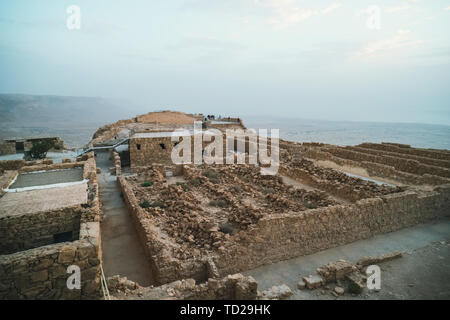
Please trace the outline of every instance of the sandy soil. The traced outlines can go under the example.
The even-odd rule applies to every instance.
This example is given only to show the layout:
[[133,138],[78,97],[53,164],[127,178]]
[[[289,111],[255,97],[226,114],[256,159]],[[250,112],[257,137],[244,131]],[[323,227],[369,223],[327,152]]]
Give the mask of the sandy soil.
[[155,122],[161,124],[193,124],[195,118],[180,112],[163,111],[161,112],[155,112],[149,113],[145,115],[138,116],[138,122],[145,123],[150,123]]

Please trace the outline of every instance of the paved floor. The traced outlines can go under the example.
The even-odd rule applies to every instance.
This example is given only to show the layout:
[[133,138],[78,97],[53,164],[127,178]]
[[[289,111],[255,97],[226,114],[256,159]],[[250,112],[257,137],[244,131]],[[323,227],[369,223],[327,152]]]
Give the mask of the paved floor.
[[101,224],[102,243],[103,255],[103,266],[106,277],[117,275],[127,278],[138,283],[142,286],[148,286],[153,284],[153,279],[149,263],[140,244],[137,234],[126,207],[120,195],[121,192],[117,184],[115,176],[110,175],[108,168],[113,166],[110,160],[108,152],[97,152],[96,161],[97,165],[102,171],[98,178],[99,182],[99,191],[101,200],[103,205],[102,209],[105,216]]
[[17,192],[9,192],[0,198],[0,217],[3,215],[13,215],[30,214],[64,208],[81,204],[87,203],[87,182],[75,185],[68,186]]
[[314,254],[260,267],[243,273],[252,276],[258,281],[259,290],[265,290],[275,285],[287,284],[294,292],[293,299],[336,299],[330,294],[321,295],[320,290],[311,291],[307,290],[297,290],[296,286],[301,277],[313,274],[318,267],[339,259],[345,259],[351,262],[355,262],[364,256],[371,256],[398,251],[404,252],[404,257],[381,265],[382,273],[382,290],[377,293],[355,297],[347,295],[338,299],[352,298],[381,299],[401,299],[405,298],[416,299],[420,298],[427,299],[441,298],[450,299],[450,253],[450,218],[439,221],[428,223],[359,241],[346,245],[330,249]]
[[54,170],[42,172],[42,171],[26,173],[20,173],[14,183],[9,186],[9,189],[23,188],[27,187],[42,186],[63,183],[77,182],[83,180],[83,168],[71,168],[73,169]]

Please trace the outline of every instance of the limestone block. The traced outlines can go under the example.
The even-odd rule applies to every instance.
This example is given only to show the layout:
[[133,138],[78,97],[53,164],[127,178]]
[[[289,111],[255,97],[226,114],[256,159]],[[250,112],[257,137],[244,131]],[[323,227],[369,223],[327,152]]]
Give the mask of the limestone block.
[[276,299],[283,299],[287,298],[293,294],[290,288],[285,284],[278,286],[274,286],[270,289],[265,291],[263,291],[262,296],[263,299],[267,299],[271,300]]
[[66,246],[62,248],[61,249],[59,253],[58,260],[59,263],[70,263],[74,261],[75,256],[76,252],[76,248],[72,246]]
[[257,293],[257,288],[258,284],[254,278],[250,276],[242,279],[236,283],[235,290],[235,299],[240,300],[251,300],[256,299]]
[[324,284],[324,280],[321,276],[317,275],[310,275],[306,277],[303,277],[304,282],[306,283],[306,287],[309,289],[315,289],[320,287]]

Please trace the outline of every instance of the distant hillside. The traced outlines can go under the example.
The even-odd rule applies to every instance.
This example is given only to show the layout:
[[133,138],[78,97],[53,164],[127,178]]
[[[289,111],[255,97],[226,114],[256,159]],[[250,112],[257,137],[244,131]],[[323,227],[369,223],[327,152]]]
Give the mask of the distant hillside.
[[11,94],[0,94],[0,123],[12,123],[16,124],[21,123],[34,123],[61,122],[65,121],[74,122],[81,122],[85,123],[89,122],[108,121],[117,120],[121,117],[128,116],[128,113],[122,110],[126,109],[122,106],[120,107],[105,99],[94,97],[73,97],[51,96],[19,95]]
[[34,136],[56,135],[62,137],[68,145],[75,146],[83,145],[88,142],[98,127],[104,124],[124,118],[129,118],[137,113],[126,105],[116,103],[106,99],[95,97],[79,97],[45,96],[14,94],[0,94],[0,138],[20,138]]

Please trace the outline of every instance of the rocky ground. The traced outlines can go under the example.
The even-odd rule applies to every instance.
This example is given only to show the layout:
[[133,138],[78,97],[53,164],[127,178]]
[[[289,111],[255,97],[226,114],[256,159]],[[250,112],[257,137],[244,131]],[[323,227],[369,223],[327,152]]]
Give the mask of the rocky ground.
[[284,184],[280,176],[261,176],[259,168],[246,165],[226,166],[190,167],[186,168],[183,181],[170,179],[172,184],[157,170],[153,169],[130,180],[140,205],[148,212],[148,218],[180,246],[180,251],[176,258],[185,259],[193,255],[217,250],[222,251],[230,244],[245,238],[245,230],[264,216],[279,213],[300,212],[308,209],[334,205],[337,203],[322,191],[309,191]]
[[[348,282],[333,283],[314,290],[298,290],[289,298],[296,299],[312,299],[327,300],[331,299],[358,300],[364,299],[369,300],[416,299],[450,299],[450,285],[448,281],[450,278],[450,268],[448,268],[450,261],[450,242],[441,241],[413,251],[404,253],[401,258],[379,264],[382,276],[381,290],[369,290],[365,287],[360,294],[348,292]],[[335,289],[342,290],[341,293]]]

